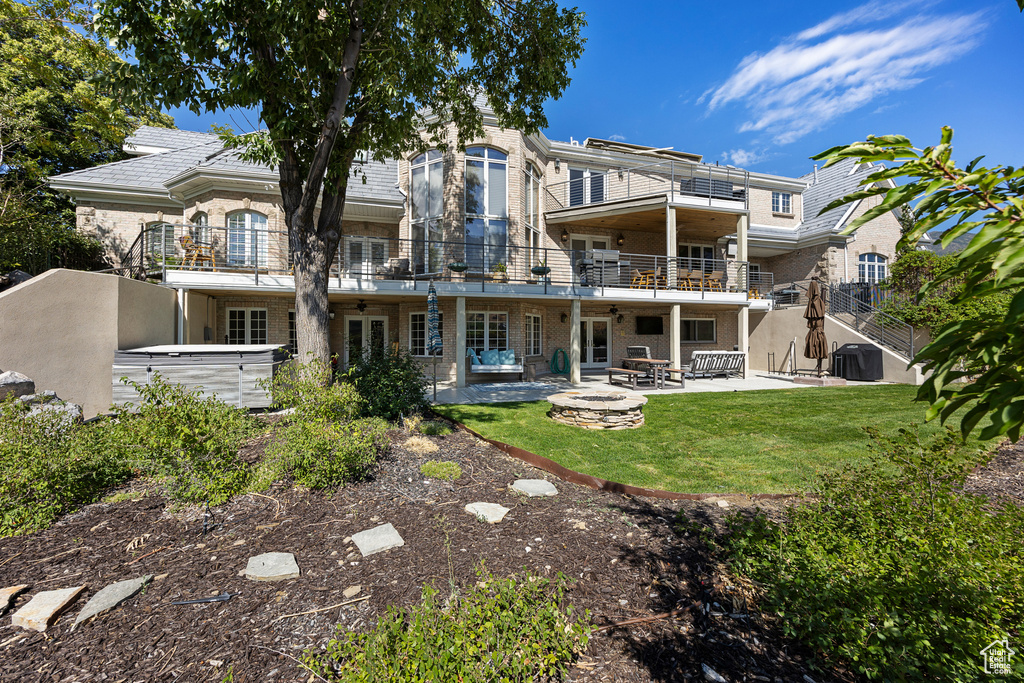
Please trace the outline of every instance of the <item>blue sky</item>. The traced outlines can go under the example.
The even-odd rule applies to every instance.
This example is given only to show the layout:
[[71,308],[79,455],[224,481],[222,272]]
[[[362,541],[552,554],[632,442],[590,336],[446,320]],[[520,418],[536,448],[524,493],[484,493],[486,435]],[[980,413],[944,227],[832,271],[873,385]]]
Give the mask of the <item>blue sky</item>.
[[[706,161],[735,164],[751,170],[793,176],[811,171],[810,156],[831,146],[863,139],[868,134],[903,133],[920,146],[936,143],[941,125],[953,125],[955,158],[962,164],[984,153],[990,163],[1024,165],[1024,77],[1024,18],[1012,0],[957,2],[953,0],[886,0],[814,2],[803,0],[734,0],[730,3],[649,1],[628,5],[618,0],[580,2],[587,15],[587,46],[563,98],[549,104],[547,135],[553,139],[610,138],[703,154]],[[172,111],[179,127],[205,131],[211,122],[233,123],[224,112],[197,117],[186,111]],[[236,115],[235,128],[248,127]]]

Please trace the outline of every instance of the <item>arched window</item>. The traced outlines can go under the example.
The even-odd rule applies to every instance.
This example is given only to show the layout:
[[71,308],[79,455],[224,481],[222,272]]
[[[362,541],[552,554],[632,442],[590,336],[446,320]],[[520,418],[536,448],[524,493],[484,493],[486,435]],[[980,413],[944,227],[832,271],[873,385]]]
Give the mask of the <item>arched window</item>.
[[153,259],[163,260],[175,257],[176,253],[176,246],[174,226],[170,223],[162,221],[157,221],[146,224],[146,235],[145,240],[146,250]]
[[542,260],[546,260],[542,248],[540,225],[540,201],[541,197],[540,188],[540,173],[533,164],[528,163],[525,168],[524,179],[524,199],[523,204],[525,208],[526,245],[529,249],[531,266],[539,265]]
[[491,271],[500,270],[499,265],[507,266],[507,155],[498,150],[485,147],[469,147],[466,151],[465,202],[465,228],[467,251],[467,263],[475,270]]
[[196,242],[204,246],[209,245],[209,221],[207,212],[197,212],[190,218],[189,233]]
[[239,267],[267,267],[267,217],[254,211],[240,211],[227,215],[227,256],[229,265]]
[[441,153],[436,150],[431,150],[414,158],[411,162],[411,221],[412,239],[418,241],[414,246],[414,272],[418,274],[429,272],[439,272],[443,266],[441,262],[443,256],[442,252],[443,176],[443,159]]
[[887,257],[876,253],[868,253],[859,255],[858,264],[858,277],[861,282],[876,283],[886,279]]

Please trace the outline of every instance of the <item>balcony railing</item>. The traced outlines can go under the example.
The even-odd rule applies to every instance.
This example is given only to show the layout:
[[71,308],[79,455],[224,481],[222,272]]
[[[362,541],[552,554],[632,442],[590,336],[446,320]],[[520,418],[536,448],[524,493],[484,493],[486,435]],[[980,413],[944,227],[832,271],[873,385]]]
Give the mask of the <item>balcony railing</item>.
[[[491,285],[522,284],[583,288],[649,290],[656,298],[661,292],[742,293],[751,298],[762,298],[773,289],[771,273],[750,271],[747,262],[627,253],[611,250],[577,250],[490,244],[483,240],[458,242],[399,239],[368,236],[343,236],[330,271],[331,285],[344,288],[346,281],[368,281],[457,282],[487,290]],[[280,231],[166,224],[145,230],[144,241],[148,274],[166,277],[167,271],[200,271],[224,273],[251,274],[258,285],[261,276],[292,275],[287,235]]]
[[586,176],[548,185],[546,189],[548,211],[573,207],[591,205],[656,194],[680,195],[713,204],[717,201],[735,202],[744,209],[748,208],[749,173],[741,169],[678,161],[664,161],[631,168],[613,169],[603,172],[590,172]]

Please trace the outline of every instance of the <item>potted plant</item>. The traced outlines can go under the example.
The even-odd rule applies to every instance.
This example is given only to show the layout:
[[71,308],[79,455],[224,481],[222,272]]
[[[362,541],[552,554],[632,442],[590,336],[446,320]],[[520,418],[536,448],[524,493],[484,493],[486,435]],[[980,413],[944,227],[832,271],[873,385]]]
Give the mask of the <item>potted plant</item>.
[[468,268],[468,264],[461,260],[456,260],[448,264],[449,270],[453,272],[460,273],[465,272]]
[[497,262],[492,268],[492,280],[499,281],[507,281],[508,277],[507,272],[507,266],[502,262]]
[[551,272],[551,268],[546,266],[546,260],[540,260],[537,264],[531,268],[531,273],[538,276],[546,276]]

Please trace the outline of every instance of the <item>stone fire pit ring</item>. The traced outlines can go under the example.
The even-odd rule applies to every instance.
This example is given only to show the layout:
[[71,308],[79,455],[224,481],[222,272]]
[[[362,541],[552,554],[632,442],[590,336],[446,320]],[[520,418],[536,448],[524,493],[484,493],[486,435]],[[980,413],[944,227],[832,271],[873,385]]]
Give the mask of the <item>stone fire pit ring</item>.
[[627,390],[579,390],[550,395],[547,399],[552,405],[548,415],[557,422],[587,429],[597,429],[618,430],[636,428],[644,424],[643,406],[649,401],[644,395]]

